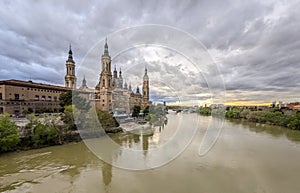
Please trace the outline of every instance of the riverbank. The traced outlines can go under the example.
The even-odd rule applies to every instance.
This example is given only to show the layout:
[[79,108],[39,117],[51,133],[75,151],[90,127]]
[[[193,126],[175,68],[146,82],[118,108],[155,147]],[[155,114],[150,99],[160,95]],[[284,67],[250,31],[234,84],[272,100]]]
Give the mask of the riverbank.
[[245,109],[233,108],[233,109],[226,111],[225,116],[226,118],[231,119],[241,119],[246,120],[250,122],[260,123],[263,124],[274,125],[283,127],[295,130],[300,130],[300,112],[296,111],[286,110],[284,109],[272,108],[265,110],[253,110]]

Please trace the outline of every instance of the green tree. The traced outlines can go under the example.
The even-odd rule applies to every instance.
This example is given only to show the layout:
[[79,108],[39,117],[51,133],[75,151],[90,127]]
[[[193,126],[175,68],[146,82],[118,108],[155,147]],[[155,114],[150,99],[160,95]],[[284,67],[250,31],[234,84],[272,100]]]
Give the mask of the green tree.
[[298,113],[294,113],[296,114],[292,116],[290,122],[287,124],[289,128],[297,130],[300,130],[300,112],[296,112]]
[[149,106],[146,106],[144,110],[143,111],[143,112],[145,116],[149,114]]
[[60,106],[64,108],[64,107],[72,104],[72,91],[68,91],[61,93],[59,97]]
[[11,121],[8,114],[0,115],[0,152],[4,152],[14,150],[17,146],[20,140],[19,138],[17,124],[16,126],[15,122]]
[[79,119],[80,115],[80,111],[77,109],[75,105],[67,105],[69,106],[65,106],[64,113],[64,115],[62,117],[63,122],[66,124],[68,130],[75,130],[76,128],[76,123],[79,123],[74,121],[80,120]]
[[33,130],[33,134],[32,139],[34,143],[35,146],[38,147],[42,145],[45,145],[47,141],[47,137],[48,133],[46,129],[45,125],[41,124],[43,123],[38,122],[37,126],[36,124]]
[[118,122],[113,115],[107,112],[99,111],[97,111],[97,115],[102,128],[107,132],[118,132],[119,130],[115,128],[119,127],[119,123]]
[[208,116],[211,115],[211,111],[212,112],[210,108],[208,107],[203,107],[205,108],[200,108],[199,113],[202,115]]
[[59,101],[60,99],[60,106],[64,108],[66,107],[64,106],[75,105],[76,107],[76,108],[82,111],[87,112],[89,110],[90,106],[89,102],[87,102],[87,100],[79,95],[79,93],[75,91],[67,91],[65,92],[60,94]]
[[132,115],[132,117],[138,117],[141,109],[141,107],[137,105],[134,105]]

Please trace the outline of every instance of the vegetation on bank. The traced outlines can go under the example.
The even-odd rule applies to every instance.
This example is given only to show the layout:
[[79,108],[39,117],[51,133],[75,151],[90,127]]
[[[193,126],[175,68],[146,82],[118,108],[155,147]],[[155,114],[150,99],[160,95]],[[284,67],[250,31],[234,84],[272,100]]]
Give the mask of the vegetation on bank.
[[34,115],[29,115],[28,120],[29,121],[24,127],[18,128],[15,122],[11,120],[8,114],[3,114],[5,115],[0,115],[0,153],[22,149],[29,149],[61,144],[68,142],[75,141],[79,141],[80,139],[79,135],[73,130],[69,130],[65,125],[61,123],[60,117],[57,115],[46,115],[38,117]]
[[167,123],[166,115],[167,113],[167,108],[164,106],[150,106],[148,110],[147,119],[151,125],[158,126],[160,126]]
[[271,108],[267,110],[261,110],[263,111],[256,110],[242,109],[238,108],[234,108],[225,112],[227,113],[225,114],[226,118],[233,119],[244,119],[248,121],[267,124],[275,125],[285,127],[296,130],[300,130],[300,112],[285,110],[284,110],[277,108]]
[[206,116],[210,116],[212,114],[212,110],[208,107],[202,107],[204,108],[200,108],[199,111],[200,114]]
[[15,150],[20,140],[19,138],[17,124],[16,126],[15,122],[11,121],[9,115],[5,114],[6,115],[1,114],[3,115],[0,115],[0,153],[3,152]]
[[[53,145],[57,145],[75,141],[80,141],[81,138],[77,130],[77,126],[91,130],[96,129],[94,118],[92,120],[91,113],[95,114],[94,112],[90,112],[90,104],[84,98],[80,97],[78,93],[72,93],[72,91],[68,91],[60,95],[60,104],[62,107],[62,113],[49,115],[50,114],[41,114],[38,116],[31,114],[27,115],[28,123],[23,127],[18,128],[18,127],[8,114],[0,115],[0,153],[22,149],[26,149],[39,148]],[[119,124],[113,116],[112,114],[105,112],[97,111],[96,115],[102,127],[104,128],[105,132],[118,132],[123,129],[118,128]],[[95,134],[95,132],[88,132],[91,134]]]

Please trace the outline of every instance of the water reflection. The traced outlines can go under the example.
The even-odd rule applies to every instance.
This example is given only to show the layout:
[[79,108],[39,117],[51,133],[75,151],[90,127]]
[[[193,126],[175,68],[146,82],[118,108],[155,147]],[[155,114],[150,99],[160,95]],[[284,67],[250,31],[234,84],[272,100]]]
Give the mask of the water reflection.
[[[0,191],[15,192],[46,192],[50,190],[54,192],[105,192],[114,193],[121,192],[125,193],[138,192],[228,192],[299,192],[300,185],[296,182],[299,177],[299,163],[300,157],[298,145],[293,146],[285,137],[291,141],[300,141],[300,132],[272,126],[238,121],[225,121],[224,130],[218,142],[210,152],[205,157],[199,157],[196,152],[205,129],[201,127],[194,141],[185,152],[170,164],[151,170],[136,172],[117,168],[99,159],[81,142],[35,150],[0,155]],[[178,115],[169,119],[168,124],[155,127],[155,132],[150,135],[127,133],[114,134],[109,137],[121,146],[108,153],[111,162],[124,161],[130,161],[134,165],[136,159],[148,160],[152,155],[150,150],[164,143],[166,139],[175,133],[172,129],[178,120]],[[139,150],[139,158],[129,158],[127,153],[122,152],[122,148],[129,148]],[[188,118],[194,115],[187,115],[185,127],[192,121]],[[208,117],[200,118],[205,122],[212,118]],[[262,136],[273,136],[266,138]],[[256,187],[264,187],[259,189]]]
[[[152,128],[154,132],[150,133],[143,133],[143,132],[136,134],[137,133],[127,132],[123,133],[111,134],[109,136],[114,142],[123,147],[128,148],[133,148],[139,150],[143,150],[143,154],[146,158],[150,143],[152,144],[157,143],[157,139],[156,139],[163,130],[163,129],[167,123],[167,121],[163,121],[160,125],[152,125],[151,128]],[[102,161],[102,177],[103,183],[108,189],[108,187],[112,180],[113,176],[112,172],[113,166],[110,164],[106,162]],[[118,157],[123,155],[119,151],[118,153],[112,154],[111,155],[111,159],[118,159]]]

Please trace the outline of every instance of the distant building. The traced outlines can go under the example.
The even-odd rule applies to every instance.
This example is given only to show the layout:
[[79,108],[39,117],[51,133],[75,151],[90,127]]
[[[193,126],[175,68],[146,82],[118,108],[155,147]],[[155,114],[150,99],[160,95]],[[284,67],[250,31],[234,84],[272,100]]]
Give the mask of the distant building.
[[40,112],[48,110],[54,112],[58,112],[61,108],[59,104],[59,95],[64,92],[70,89],[64,87],[46,84],[36,83],[31,81],[11,80],[5,80],[0,82],[0,113],[21,114],[27,111],[36,112]]

